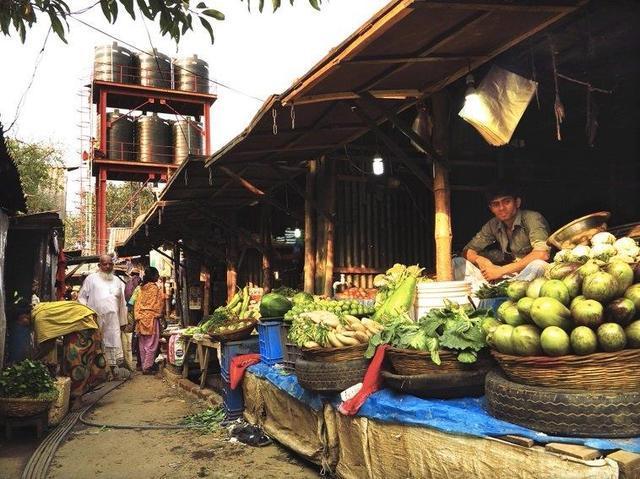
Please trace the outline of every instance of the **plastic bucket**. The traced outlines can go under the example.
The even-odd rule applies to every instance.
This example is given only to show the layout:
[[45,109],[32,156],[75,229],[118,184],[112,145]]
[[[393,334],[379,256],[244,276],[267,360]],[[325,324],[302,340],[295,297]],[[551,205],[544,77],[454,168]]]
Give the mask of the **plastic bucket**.
[[451,281],[439,282],[434,282],[418,283],[415,305],[415,318],[419,319],[432,309],[445,307],[445,299],[461,304],[469,304],[469,296],[472,294],[471,283],[467,281]]

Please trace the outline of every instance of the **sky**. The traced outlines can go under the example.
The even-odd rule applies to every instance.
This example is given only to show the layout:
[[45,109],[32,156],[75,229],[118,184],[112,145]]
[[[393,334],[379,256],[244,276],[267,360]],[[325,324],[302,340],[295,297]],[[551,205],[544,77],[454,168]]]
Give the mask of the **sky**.
[[[283,92],[323,57],[386,4],[388,0],[335,0],[323,2],[321,11],[313,10],[306,0],[296,0],[294,7],[285,1],[276,13],[271,13],[268,1],[262,14],[257,11],[257,0],[253,0],[252,13],[248,12],[246,1],[236,0],[207,1],[208,6],[222,10],[227,18],[223,22],[213,21],[215,44],[211,45],[208,33],[194,21],[195,31],[188,32],[177,45],[168,37],[161,37],[157,24],[145,19],[152,43],[159,51],[173,57],[195,54],[209,63],[210,77],[233,89],[217,87],[218,99],[212,109],[212,146],[214,151],[228,142],[245,128],[262,103],[270,94]],[[33,75],[33,82],[24,97],[17,122],[7,135],[25,141],[47,141],[58,145],[64,154],[64,161],[67,166],[80,165],[81,99],[79,93],[90,77],[95,46],[112,43],[112,39],[70,18],[66,45],[51,32],[34,76],[34,68],[49,28],[46,18],[42,17],[27,33],[26,43],[22,44],[15,33],[10,37],[0,36],[0,54],[4,71],[0,78],[0,120],[6,128],[14,121],[18,104]],[[79,17],[85,22],[145,51],[152,50],[142,18],[132,20],[122,9],[116,24],[110,25],[97,5]],[[80,170],[69,173],[67,207],[72,210],[76,207]],[[89,6],[96,0],[70,0],[69,5],[73,11]]]

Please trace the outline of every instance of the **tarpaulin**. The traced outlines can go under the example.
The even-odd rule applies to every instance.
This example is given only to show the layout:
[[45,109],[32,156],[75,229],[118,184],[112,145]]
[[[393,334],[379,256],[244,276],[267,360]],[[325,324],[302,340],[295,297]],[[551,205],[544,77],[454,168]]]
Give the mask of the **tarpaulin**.
[[36,340],[38,344],[53,338],[86,329],[98,329],[98,325],[95,318],[96,314],[92,309],[75,301],[56,301],[54,302],[43,302],[35,305],[32,311],[32,315]]
[[[640,453],[640,438],[619,439],[575,438],[552,436],[493,418],[484,408],[484,398],[469,398],[442,400],[438,399],[422,399],[414,396],[400,394],[388,389],[383,389],[370,396],[360,409],[358,415],[384,422],[428,427],[452,434],[480,437],[496,437],[508,435],[515,435],[530,438],[540,443],[558,442],[581,444],[601,450],[622,449],[631,452]],[[298,400],[303,402],[316,411],[320,410],[323,402],[339,405],[339,395],[322,396],[305,390],[299,385],[295,376],[286,374],[276,368],[261,363],[249,368],[250,372],[265,379]]]

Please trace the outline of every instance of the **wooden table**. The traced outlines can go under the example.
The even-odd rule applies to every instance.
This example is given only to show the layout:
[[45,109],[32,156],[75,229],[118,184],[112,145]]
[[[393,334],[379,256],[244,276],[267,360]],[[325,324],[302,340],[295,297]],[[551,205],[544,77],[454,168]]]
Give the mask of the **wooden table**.
[[[209,362],[210,360],[210,353],[211,349],[218,350],[220,346],[219,342],[214,342],[207,338],[197,340],[192,337],[185,337],[186,340],[185,345],[185,357],[182,374],[183,378],[187,378],[189,370],[188,361],[188,353],[191,346],[196,346],[196,360],[200,367],[200,389],[203,389],[206,383]],[[217,351],[213,353],[217,355]]]

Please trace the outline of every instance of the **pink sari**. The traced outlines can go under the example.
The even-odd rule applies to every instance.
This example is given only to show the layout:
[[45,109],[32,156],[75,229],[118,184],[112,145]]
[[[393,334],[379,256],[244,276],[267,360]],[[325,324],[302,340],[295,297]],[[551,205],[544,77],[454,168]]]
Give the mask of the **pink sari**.
[[153,334],[149,335],[145,335],[139,334],[138,336],[139,352],[142,363],[142,370],[148,370],[152,367],[154,363],[159,342],[160,328],[159,320],[156,320],[156,322]]

